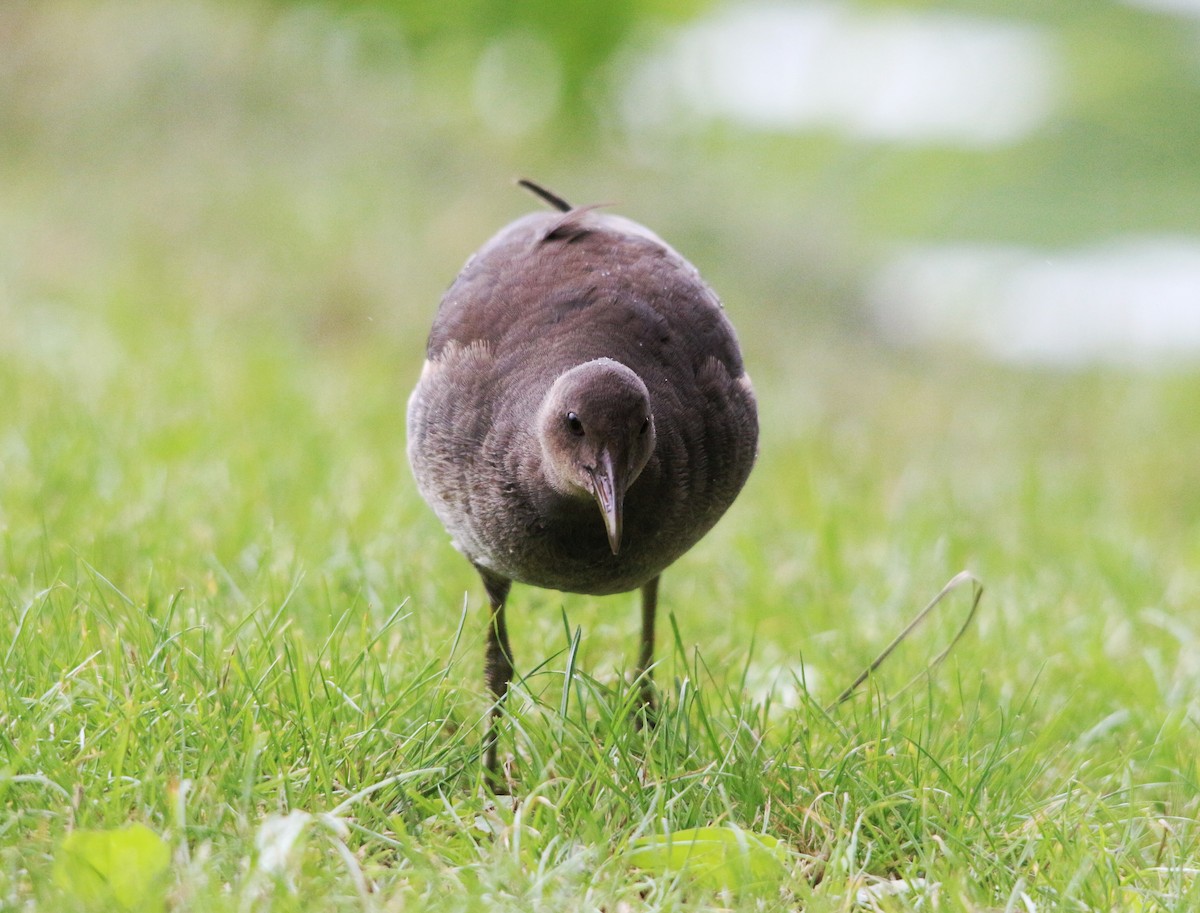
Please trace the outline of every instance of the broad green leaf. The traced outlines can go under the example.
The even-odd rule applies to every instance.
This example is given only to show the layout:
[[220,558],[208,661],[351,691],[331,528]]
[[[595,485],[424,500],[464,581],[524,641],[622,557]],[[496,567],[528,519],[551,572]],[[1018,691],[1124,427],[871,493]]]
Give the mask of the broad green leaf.
[[736,894],[762,895],[777,890],[785,874],[786,847],[773,837],[748,832],[734,826],[709,826],[644,837],[635,840],[628,860],[639,868],[664,874],[683,873],[704,887],[715,890],[727,890]]
[[60,845],[54,867],[54,881],[71,897],[84,905],[107,909],[138,911],[162,910],[165,901],[166,875],[170,860],[170,850],[161,837],[142,824],[133,824],[110,830],[77,830],[66,836]]

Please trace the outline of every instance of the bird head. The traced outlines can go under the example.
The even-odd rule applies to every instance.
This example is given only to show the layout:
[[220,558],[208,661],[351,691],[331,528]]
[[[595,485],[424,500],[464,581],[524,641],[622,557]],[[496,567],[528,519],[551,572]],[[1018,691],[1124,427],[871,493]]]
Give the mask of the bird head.
[[594,499],[601,513],[612,553],[617,554],[621,545],[624,495],[641,473],[655,448],[655,429],[648,390],[640,377],[625,365],[605,357],[573,367],[558,377],[543,400],[537,420],[545,474],[552,487],[570,497]]

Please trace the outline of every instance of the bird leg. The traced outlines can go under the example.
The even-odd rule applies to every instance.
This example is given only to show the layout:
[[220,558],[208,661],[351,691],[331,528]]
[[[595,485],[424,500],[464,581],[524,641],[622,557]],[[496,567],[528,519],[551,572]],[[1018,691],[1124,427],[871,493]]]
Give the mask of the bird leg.
[[660,577],[656,576],[642,587],[642,628],[640,652],[637,670],[641,693],[641,701],[637,717],[638,726],[654,724],[654,713],[656,706],[654,687],[650,667],[653,660],[658,589]]
[[505,619],[505,604],[512,582],[476,565],[485,587],[490,605],[490,612],[484,666],[485,679],[494,698],[494,702],[484,737],[485,768],[495,787],[499,782],[497,721],[501,713],[501,704],[507,692],[514,670]]

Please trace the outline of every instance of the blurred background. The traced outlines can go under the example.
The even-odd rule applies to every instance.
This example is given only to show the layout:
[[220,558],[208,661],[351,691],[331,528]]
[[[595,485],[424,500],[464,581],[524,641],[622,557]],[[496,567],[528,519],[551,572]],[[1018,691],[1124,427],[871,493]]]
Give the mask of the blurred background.
[[[438,299],[469,254],[505,222],[541,205],[512,182],[526,175],[577,204],[605,203],[653,228],[696,264],[724,300],[742,338],[765,420],[761,464],[733,515],[698,550],[693,568],[738,549],[717,582],[678,574],[676,605],[759,586],[736,643],[757,623],[781,636],[853,623],[879,637],[902,611],[968,564],[992,581],[999,603],[1020,614],[1034,580],[1056,575],[1037,600],[1052,607],[1077,599],[1077,628],[1061,628],[1062,647],[1120,630],[1128,611],[1169,593],[1181,605],[1200,593],[1200,578],[1182,573],[1200,557],[1200,494],[1194,467],[1200,420],[1200,3],[1180,0],[958,0],[954,2],[611,0],[607,3],[303,2],[7,0],[0,4],[0,500],[1,560],[22,580],[39,553],[45,578],[79,554],[119,584],[155,573],[216,593],[225,574],[247,581],[268,557],[284,569],[315,565],[392,592],[371,602],[394,605],[413,592],[456,607],[475,583],[413,491],[403,456],[403,412]],[[1087,595],[1098,566],[1126,576],[1119,596]],[[1050,651],[1043,630],[1029,629],[1030,657]],[[1114,620],[1099,622],[1095,606],[1108,598]]]
[[787,359],[797,339],[832,333],[904,347],[941,347],[1021,364],[1163,363],[1200,353],[1200,4],[1191,0],[968,0],[954,3],[618,0],[605,4],[446,2],[27,2],[8,0],[0,10],[0,295],[1,347],[62,345],[63,333],[94,339],[88,372],[103,372],[114,351],[97,319],[122,295],[145,298],[137,320],[153,323],[167,311],[213,327],[298,335],[327,346],[363,335],[392,334],[415,359],[437,297],[469,253],[504,221],[538,204],[511,186],[515,176],[533,176],[575,203],[608,203],[653,227],[702,268],[762,358]]

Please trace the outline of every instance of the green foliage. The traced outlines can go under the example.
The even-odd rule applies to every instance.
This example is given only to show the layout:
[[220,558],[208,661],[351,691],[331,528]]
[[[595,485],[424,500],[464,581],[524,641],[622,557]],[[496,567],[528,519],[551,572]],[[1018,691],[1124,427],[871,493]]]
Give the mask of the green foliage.
[[635,839],[627,860],[632,864],[660,875],[683,873],[708,890],[730,892],[735,896],[776,895],[786,874],[786,849],[776,838],[763,834],[753,834],[732,826],[692,828]]
[[121,828],[108,830],[77,830],[68,834],[58,846],[54,868],[54,880],[72,902],[96,910],[152,911],[164,907],[166,885],[165,876],[170,860],[170,851],[163,839],[144,825],[132,824]]

